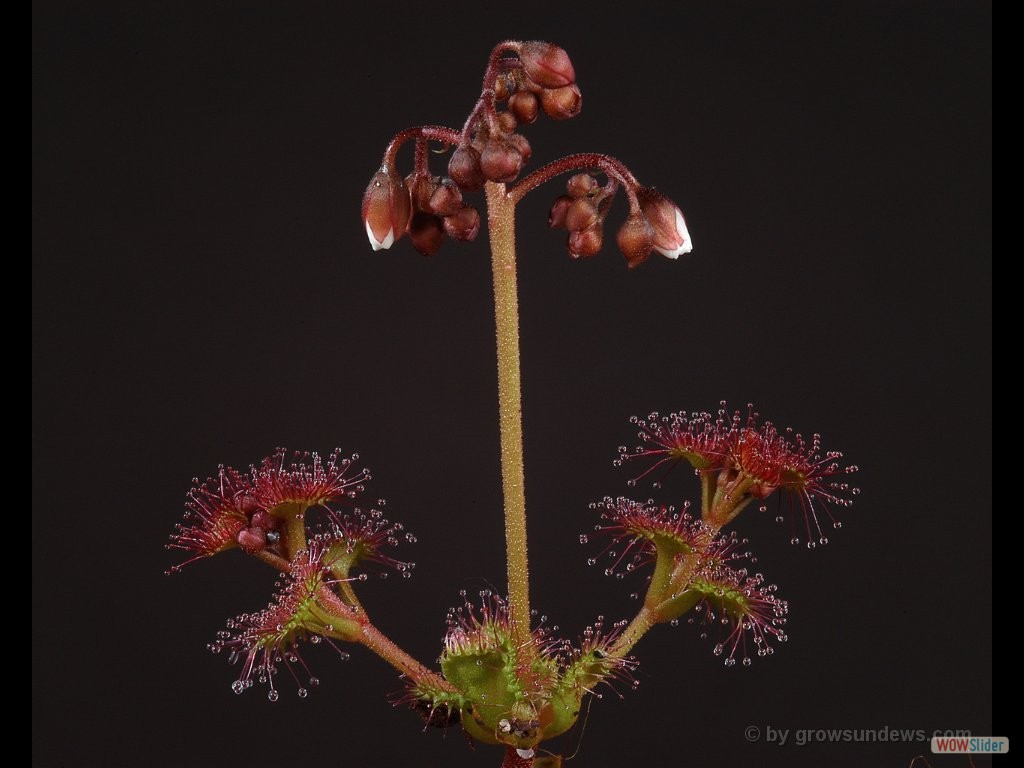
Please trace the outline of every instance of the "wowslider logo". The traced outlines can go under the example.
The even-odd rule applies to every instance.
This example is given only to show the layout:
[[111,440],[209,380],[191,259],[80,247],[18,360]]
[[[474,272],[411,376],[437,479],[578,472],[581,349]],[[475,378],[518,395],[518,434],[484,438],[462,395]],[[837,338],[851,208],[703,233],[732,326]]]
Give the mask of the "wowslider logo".
[[1009,743],[1007,737],[974,737],[948,736],[933,736],[931,740],[931,752],[938,754],[1002,754],[1009,752]]

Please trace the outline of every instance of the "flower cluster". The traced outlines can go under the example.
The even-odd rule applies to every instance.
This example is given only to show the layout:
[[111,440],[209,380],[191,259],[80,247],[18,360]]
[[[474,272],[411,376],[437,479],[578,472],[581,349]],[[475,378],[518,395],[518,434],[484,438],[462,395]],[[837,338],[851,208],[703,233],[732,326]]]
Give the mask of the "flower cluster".
[[[541,112],[556,120],[572,118],[581,112],[582,100],[571,61],[563,49],[542,41],[505,41],[493,50],[479,99],[461,129],[432,126],[413,127],[397,134],[385,151],[382,164],[370,180],[363,197],[362,221],[373,250],[388,249],[407,232],[414,247],[423,255],[435,256],[446,238],[468,241],[476,238],[482,221],[477,209],[463,198],[488,184],[506,185],[516,182],[533,151],[519,127],[533,123]],[[673,259],[691,250],[692,244],[681,210],[658,190],[640,185],[631,172],[620,162],[607,155],[581,154],[568,156],[545,166],[504,192],[513,201],[545,181],[561,173],[575,173],[568,183],[568,195],[556,199],[549,218],[550,226],[568,229],[568,251],[573,258],[594,256],[603,244],[603,224],[617,190],[624,187],[631,211],[616,239],[631,268],[640,265],[655,251]],[[451,150],[446,177],[430,171],[428,145],[431,141]],[[398,149],[409,140],[415,143],[414,169],[406,176],[398,171],[397,158]],[[593,173],[602,173],[606,181],[600,185]]]

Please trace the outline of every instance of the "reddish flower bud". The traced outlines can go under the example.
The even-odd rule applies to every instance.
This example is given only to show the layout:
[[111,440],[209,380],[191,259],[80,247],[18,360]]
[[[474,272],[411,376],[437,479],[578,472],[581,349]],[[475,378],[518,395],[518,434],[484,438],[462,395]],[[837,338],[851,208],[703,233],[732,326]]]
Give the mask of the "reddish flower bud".
[[255,554],[264,550],[267,542],[265,531],[258,527],[242,528],[235,537],[240,549],[248,554]]
[[387,249],[397,240],[401,238],[407,227],[411,212],[411,204],[409,192],[400,176],[393,170],[385,167],[374,174],[364,194],[362,209],[362,215],[369,240],[374,250]]
[[557,197],[550,210],[548,222],[550,228],[566,228],[566,214],[568,209],[574,202],[573,198],[567,195]]
[[570,232],[577,232],[585,230],[591,227],[598,222],[598,212],[596,208],[590,200],[586,198],[581,198],[573,201],[566,211],[565,220],[565,225]]
[[466,191],[475,191],[482,188],[486,180],[481,169],[479,153],[472,146],[458,146],[453,153],[449,163],[449,176],[460,188]]
[[409,227],[409,233],[411,241],[416,250],[426,256],[434,256],[442,245],[445,234],[445,230],[440,218],[433,214],[420,211],[412,216]]
[[582,106],[582,96],[577,86],[569,85],[564,87],[553,89],[546,89],[541,92],[541,105],[546,114],[551,118],[560,120],[572,118],[580,113]]
[[524,164],[528,161],[532,155],[532,149],[526,137],[521,134],[513,133],[507,137],[507,140],[512,147],[516,149],[522,157]]
[[672,201],[652,188],[640,188],[638,194],[641,208],[653,232],[653,248],[668,258],[677,258],[680,254],[692,251],[692,243],[681,211]]
[[417,211],[428,210],[429,201],[434,191],[438,184],[437,178],[423,173],[413,173],[406,177],[405,181],[406,187],[409,189],[413,212]]
[[539,102],[535,94],[525,91],[521,91],[512,95],[508,104],[509,109],[518,121],[523,124],[531,124],[537,120],[539,109]]
[[511,91],[508,74],[504,74],[497,77],[495,81],[494,89],[495,95],[495,100],[499,102],[504,101],[510,97]]
[[523,43],[519,52],[519,56],[526,74],[537,83],[547,88],[559,88],[573,84],[575,80],[574,68],[566,51],[560,47],[541,41],[529,41]]
[[509,182],[514,180],[519,174],[524,164],[523,156],[516,147],[506,140],[498,139],[492,139],[485,146],[480,156],[480,167],[485,177],[493,182]]
[[439,216],[445,216],[457,213],[462,205],[462,195],[457,185],[450,178],[441,180],[434,190],[425,209],[430,211]]
[[510,112],[502,112],[497,115],[498,124],[504,133],[510,133],[514,131],[517,126],[517,121],[515,115]]
[[575,258],[595,256],[600,250],[603,242],[603,228],[599,225],[580,231],[570,232],[568,240],[568,249],[571,257]]
[[570,195],[575,198],[583,197],[598,189],[598,180],[589,174],[583,173],[572,176],[567,183],[567,190]]
[[626,258],[630,269],[635,268],[647,260],[653,248],[653,232],[641,212],[628,217],[617,234],[617,242],[620,249]]
[[445,232],[454,239],[464,241],[471,241],[475,239],[479,231],[480,223],[480,217],[478,212],[472,205],[464,205],[456,214],[444,217],[443,221]]

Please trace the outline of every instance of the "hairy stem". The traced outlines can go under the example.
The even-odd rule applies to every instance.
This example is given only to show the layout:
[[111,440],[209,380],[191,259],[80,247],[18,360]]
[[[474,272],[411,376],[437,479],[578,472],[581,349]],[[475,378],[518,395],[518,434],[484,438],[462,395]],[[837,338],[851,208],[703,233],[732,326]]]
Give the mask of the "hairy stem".
[[566,156],[552,162],[534,171],[519,181],[508,191],[508,195],[516,203],[529,192],[547,181],[561,174],[594,169],[598,169],[612,179],[622,184],[629,200],[631,212],[638,210],[639,204],[636,195],[637,180],[625,165],[612,156],[598,153],[579,153]]
[[620,658],[626,655],[651,628],[658,623],[657,616],[647,605],[643,605],[637,614],[609,650],[610,655]]
[[389,663],[403,675],[422,687],[451,692],[456,692],[456,688],[443,678],[430,670],[399,647],[372,624],[368,622],[362,627],[360,642],[381,658]]
[[530,629],[530,609],[524,474],[518,305],[514,222],[514,202],[506,194],[504,185],[488,181],[486,188],[495,302],[501,459],[503,485],[510,621],[512,637],[517,648],[519,669],[528,671],[535,650]]

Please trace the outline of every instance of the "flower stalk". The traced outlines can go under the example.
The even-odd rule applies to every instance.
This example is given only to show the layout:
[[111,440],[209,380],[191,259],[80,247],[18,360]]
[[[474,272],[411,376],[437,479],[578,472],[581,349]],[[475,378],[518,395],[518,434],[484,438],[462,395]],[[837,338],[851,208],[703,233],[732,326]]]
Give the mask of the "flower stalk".
[[488,210],[488,225],[491,248],[495,311],[501,466],[503,487],[510,625],[513,638],[519,651],[518,666],[526,672],[535,653],[530,628],[530,605],[521,394],[519,320],[514,221],[515,201],[508,196],[504,184],[488,182],[485,188]]

